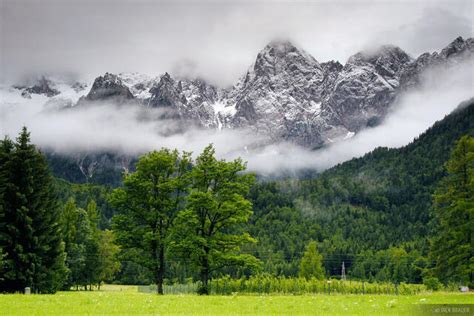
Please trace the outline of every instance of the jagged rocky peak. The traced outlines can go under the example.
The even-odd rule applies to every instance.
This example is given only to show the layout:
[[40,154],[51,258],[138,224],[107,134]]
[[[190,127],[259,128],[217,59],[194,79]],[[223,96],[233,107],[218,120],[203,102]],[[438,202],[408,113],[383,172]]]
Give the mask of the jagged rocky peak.
[[335,83],[339,75],[343,68],[343,65],[337,61],[330,60],[332,61],[325,62],[320,64],[322,68],[323,72],[323,79],[321,85],[321,100],[325,100],[332,92],[334,88]]
[[347,66],[353,65],[362,66],[368,63],[372,64],[381,75],[388,76],[393,76],[398,74],[413,60],[408,54],[398,47],[393,45],[384,45],[375,50],[369,50],[360,52],[352,56],[348,59]]
[[293,45],[292,43],[286,40],[271,41],[263,50],[259,52],[253,67],[253,70],[256,76],[275,76],[282,72],[288,73],[289,74],[297,72],[302,72],[313,73],[316,69],[321,70],[321,67],[314,57]]
[[89,92],[85,98],[85,101],[111,101],[116,102],[120,104],[134,99],[134,97],[128,88],[116,74],[106,73],[105,75],[97,77],[94,82]]
[[166,118],[180,119],[192,124],[204,127],[212,128],[217,126],[217,121],[214,109],[212,105],[217,101],[217,89],[201,79],[175,79],[169,73],[165,73],[155,83],[149,91],[151,96],[147,101],[148,106],[156,108],[166,108]]
[[154,84],[150,91],[151,96],[148,104],[152,107],[173,107],[177,108],[181,103],[186,103],[186,99],[182,96],[180,90],[181,86],[178,81],[178,84],[167,72],[161,76],[160,80]]
[[450,57],[456,56],[467,53],[472,53],[474,50],[474,40],[473,38],[469,38],[465,40],[460,36],[456,38],[456,39],[443,49],[441,51],[439,55],[440,57],[445,58],[452,58]]
[[150,75],[134,72],[123,72],[118,74],[123,83],[127,86],[134,97],[138,99],[143,101],[148,99],[152,96],[149,91],[153,86],[160,78],[149,76]]
[[31,94],[40,94],[44,95],[48,97],[52,97],[57,95],[61,92],[54,88],[53,87],[53,83],[48,79],[44,76],[43,76],[37,80],[35,84],[29,87],[18,87],[19,89],[23,89],[22,94],[23,97],[27,98],[31,98]]
[[323,103],[323,110],[327,112],[326,120],[331,126],[343,125],[349,132],[356,132],[368,126],[370,122],[377,121],[386,114],[389,106],[393,101],[399,85],[400,76],[406,68],[412,61],[411,57],[398,47],[390,45],[385,45],[373,50],[360,52],[350,57],[344,67],[338,74],[331,91],[324,94],[326,97]]
[[225,124],[231,127],[245,127],[249,126],[260,132],[264,133],[272,139],[284,139],[303,144],[311,142],[307,136],[311,131],[315,131],[313,123],[320,114],[321,96],[324,89],[324,72],[322,67],[315,58],[287,41],[272,41],[263,50],[259,52],[253,65],[227,95],[226,108],[229,113],[234,113],[231,118],[225,120]]
[[87,87],[87,83],[79,82],[74,82],[71,86],[71,87],[74,91],[78,93],[85,90]]
[[331,61],[320,63],[321,67],[325,73],[328,72],[338,72],[342,70],[343,69],[343,65],[338,61],[331,60]]
[[195,79],[189,80],[180,80],[178,83],[178,88],[185,97],[190,105],[194,105],[197,101],[201,103],[205,102],[209,104],[213,103],[217,101],[219,92],[217,88],[211,85],[204,80],[199,78]]
[[381,121],[396,98],[404,88],[423,85],[423,72],[433,67],[450,67],[457,64],[465,58],[472,58],[474,40],[458,37],[443,49],[438,52],[421,54],[415,61],[400,48],[387,44],[374,50],[363,51],[351,56],[344,65],[336,61],[320,63],[308,53],[285,40],[272,41],[258,53],[254,62],[231,89],[219,89],[200,79],[174,77],[167,73],[157,77],[136,73],[106,74],[96,78],[87,96],[83,96],[86,85],[41,78],[34,85],[17,87],[28,98],[34,93],[50,96],[60,95],[51,99],[55,108],[61,97],[69,98],[67,107],[81,97],[78,104],[102,101],[113,103],[130,103],[153,107],[167,119],[176,119],[184,129],[192,125],[209,128],[250,128],[261,136],[269,136],[270,141],[288,140],[309,147],[314,147],[349,137],[366,127]]
[[244,93],[250,94],[254,97],[263,98],[265,93],[272,93],[288,95],[292,94],[296,98],[300,98],[299,94],[313,94],[315,99],[319,99],[320,91],[320,86],[323,76],[323,71],[321,65],[310,55],[304,51],[296,47],[288,41],[274,41],[266,45],[263,50],[259,52],[254,63],[247,72],[231,90],[227,97],[237,104]]
[[400,83],[403,89],[411,88],[421,84],[422,82],[421,77],[425,70],[434,66],[449,67],[463,60],[473,57],[474,49],[474,39],[470,38],[465,40],[461,37],[458,37],[439,52],[427,53],[429,52],[424,53],[408,66],[401,76]]

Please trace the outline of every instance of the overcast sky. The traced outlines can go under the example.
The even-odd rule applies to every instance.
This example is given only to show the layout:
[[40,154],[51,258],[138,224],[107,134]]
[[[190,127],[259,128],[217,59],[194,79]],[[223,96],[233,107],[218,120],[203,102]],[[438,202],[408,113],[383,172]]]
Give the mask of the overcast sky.
[[0,81],[15,81],[25,75],[44,73],[73,73],[89,79],[105,72],[137,71],[154,75],[167,71],[176,75],[199,76],[221,86],[231,85],[253,62],[257,53],[272,39],[285,38],[312,54],[319,61],[338,60],[344,63],[349,56],[364,48],[387,43],[396,44],[413,56],[442,48],[458,36],[473,37],[473,1],[350,1],[261,2],[227,1],[214,2],[204,1],[176,1],[172,2],[117,0],[86,1],[18,0],[0,0]]

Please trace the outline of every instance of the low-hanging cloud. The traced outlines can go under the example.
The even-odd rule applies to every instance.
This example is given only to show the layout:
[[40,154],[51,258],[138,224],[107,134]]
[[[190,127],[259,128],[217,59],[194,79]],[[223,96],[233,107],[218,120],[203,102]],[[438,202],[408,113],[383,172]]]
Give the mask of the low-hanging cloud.
[[214,130],[194,128],[183,130],[179,123],[173,120],[162,119],[164,110],[128,105],[103,104],[58,110],[51,107],[46,97],[35,95],[30,99],[24,99],[14,88],[2,93],[0,104],[0,134],[14,137],[25,124],[32,133],[32,140],[42,148],[65,154],[73,154],[83,152],[112,151],[135,156],[145,152],[163,147],[173,148],[200,153],[209,143],[213,143],[220,158],[233,159],[240,156],[247,161],[249,169],[264,174],[277,174],[281,172],[296,172],[303,169],[315,169],[320,171],[339,163],[364,154],[379,146],[398,147],[408,143],[433,124],[455,109],[461,102],[473,97],[474,85],[474,62],[472,58],[464,62],[447,68],[433,68],[424,73],[421,87],[401,94],[382,124],[376,127],[361,131],[352,138],[316,151],[312,151],[290,143],[270,143],[263,137],[258,136],[250,130]]
[[320,171],[326,169],[355,157],[359,157],[372,150],[381,146],[393,148],[402,146],[407,144],[422,133],[436,122],[457,108],[461,103],[474,97],[474,60],[473,58],[449,68],[431,68],[424,72],[422,76],[423,85],[417,89],[413,89],[401,94],[382,124],[374,128],[363,130],[350,139],[336,143],[324,149],[316,151],[309,151],[290,144],[276,144],[267,147],[258,154],[252,154],[244,156],[248,160],[251,168],[269,173],[279,170],[315,169]]

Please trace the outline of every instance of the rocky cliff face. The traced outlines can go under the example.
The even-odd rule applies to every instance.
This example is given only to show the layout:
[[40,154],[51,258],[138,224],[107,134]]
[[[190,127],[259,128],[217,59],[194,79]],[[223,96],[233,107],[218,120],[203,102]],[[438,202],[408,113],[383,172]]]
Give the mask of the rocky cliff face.
[[430,67],[448,67],[461,61],[466,58],[472,58],[474,51],[474,38],[469,38],[465,40],[461,37],[459,37],[439,52],[425,53],[419,56],[414,62],[410,63],[406,69],[402,74],[400,80],[402,89],[407,89],[416,86],[422,83],[422,75],[425,70]]
[[61,92],[56,89],[52,87],[52,82],[43,76],[43,77],[39,78],[35,84],[27,87],[28,86],[15,86],[16,89],[21,90],[21,95],[25,98],[31,98],[31,94],[35,94],[44,95],[48,97],[52,97],[57,95]]
[[254,129],[259,133],[267,135],[272,139],[284,139],[309,147],[314,147],[350,137],[362,129],[376,125],[384,118],[400,91],[417,86],[422,83],[421,76],[426,69],[432,66],[447,67],[464,59],[473,57],[473,39],[465,40],[459,37],[439,52],[422,54],[418,59],[413,59],[400,48],[390,45],[385,45],[374,51],[358,53],[350,57],[344,66],[337,62],[320,63],[311,56],[287,42],[271,43],[258,54],[256,62],[234,87],[224,98],[226,107],[235,109],[235,113],[225,120],[227,126],[231,128],[246,126]]
[[134,100],[134,97],[127,86],[122,82],[121,78],[114,74],[106,73],[105,75],[100,77],[96,78],[88,94],[84,97],[79,100],[79,103],[96,102],[109,102],[117,104],[123,104],[130,101]]
[[233,128],[250,127],[274,140],[284,139],[303,144],[311,143],[310,139],[315,135],[314,122],[320,114],[323,89],[323,82],[325,75],[323,68],[313,57],[288,42],[273,42],[268,45],[258,54],[255,62],[223,100],[226,107],[236,111],[228,111],[233,116],[226,120],[227,126]]
[[336,79],[332,91],[328,92],[327,98],[323,102],[323,108],[325,112],[325,120],[332,126],[342,126],[349,132],[356,132],[369,125],[375,120],[382,118],[387,111],[388,107],[395,97],[401,75],[411,61],[410,57],[400,48],[392,46],[384,46],[374,52],[360,52],[350,57]]
[[341,138],[349,137],[386,113],[388,106],[394,99],[399,83],[400,75],[411,61],[410,57],[399,48],[392,46],[384,46],[374,52],[369,53],[363,52],[353,55],[344,66],[334,61],[321,64],[308,54],[287,42],[272,43],[259,53],[255,64],[239,82],[229,94],[227,100],[227,106],[235,106],[236,112],[229,124],[232,127],[251,126],[261,133],[266,133],[273,139],[284,139],[306,146],[312,147]]
[[214,111],[212,104],[216,103],[217,97],[217,89],[200,79],[190,80],[175,80],[166,72],[159,80],[157,80],[149,90],[150,96],[142,101],[147,106],[157,108],[166,108],[172,113],[172,117],[195,123],[200,126],[210,128],[215,128],[217,123]]

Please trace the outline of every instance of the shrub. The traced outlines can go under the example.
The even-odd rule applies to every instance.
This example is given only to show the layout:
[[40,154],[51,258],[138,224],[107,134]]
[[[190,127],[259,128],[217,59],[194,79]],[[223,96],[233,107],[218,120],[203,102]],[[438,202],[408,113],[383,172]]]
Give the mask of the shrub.
[[434,277],[428,277],[423,280],[423,284],[425,285],[428,290],[437,291],[441,289],[442,287],[442,285],[438,278]]

